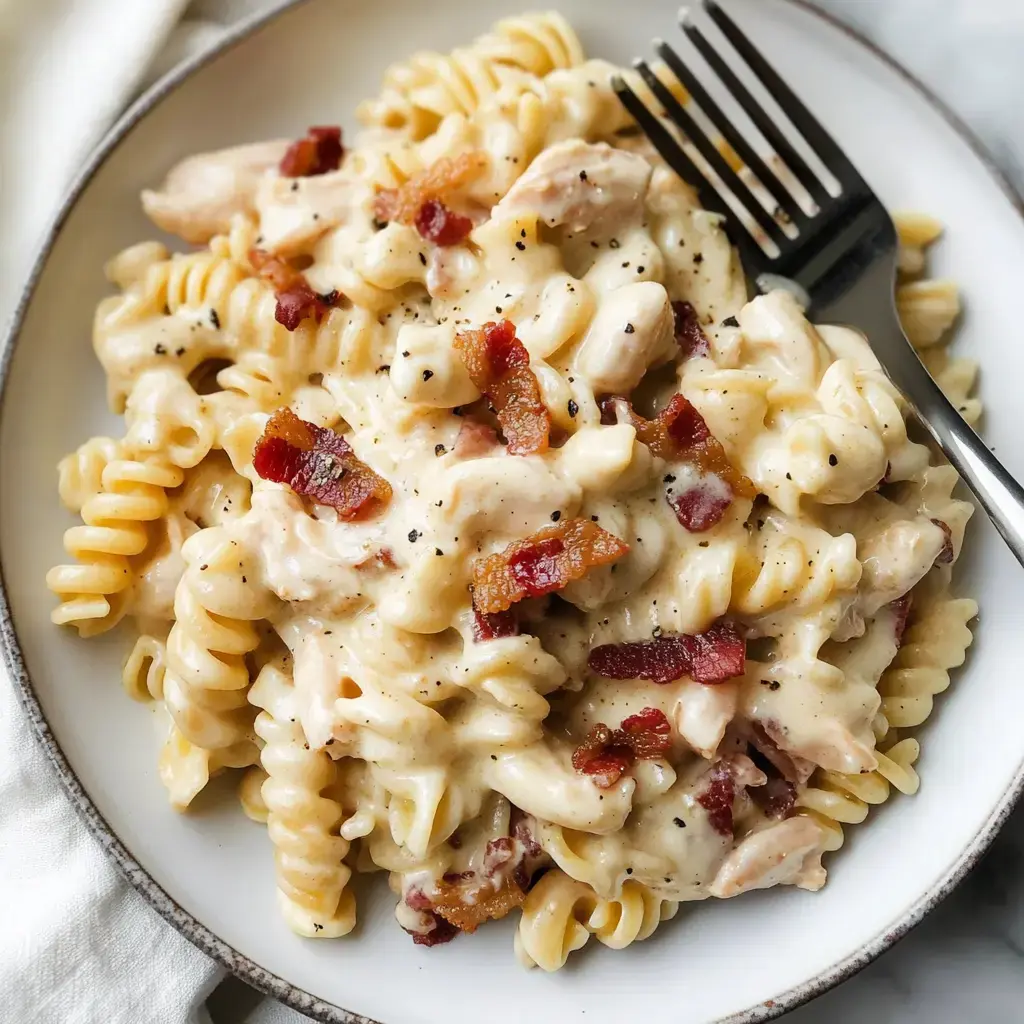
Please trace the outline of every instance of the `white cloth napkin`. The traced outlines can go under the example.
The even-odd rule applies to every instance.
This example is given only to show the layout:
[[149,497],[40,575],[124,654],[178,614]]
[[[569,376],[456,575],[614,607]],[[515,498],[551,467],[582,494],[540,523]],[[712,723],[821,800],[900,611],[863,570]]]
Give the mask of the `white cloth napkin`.
[[[121,878],[75,814],[36,743],[6,678],[0,678],[0,1020],[28,1024],[201,1024],[211,1021],[204,1003],[225,972],[162,921]],[[144,83],[217,35],[232,18],[266,6],[269,0],[214,0],[197,7],[187,20],[179,23],[188,0],[0,0],[0,109],[4,113],[0,151],[0,323],[7,323],[39,240],[69,180],[105,130]],[[270,1001],[257,1012],[266,1024],[305,1020]]]
[[[76,816],[32,737],[7,680],[0,677],[0,1020],[29,1024],[211,1024],[205,1002],[225,973],[163,922],[120,878]],[[196,0],[185,10],[188,0],[0,0],[0,240],[0,324],[9,317],[38,241],[68,181],[96,141],[138,89],[198,47],[211,43],[234,20],[269,6],[272,0]],[[877,37],[932,83],[982,131],[1008,171],[1024,179],[1024,116],[1014,100],[1024,79],[1016,56],[1024,28],[1024,4],[1016,0],[818,0]],[[257,1002],[239,985],[221,987],[210,1003],[216,1020],[257,1024],[300,1024],[307,1019],[269,1000]],[[939,12],[957,25],[936,32],[933,18]]]

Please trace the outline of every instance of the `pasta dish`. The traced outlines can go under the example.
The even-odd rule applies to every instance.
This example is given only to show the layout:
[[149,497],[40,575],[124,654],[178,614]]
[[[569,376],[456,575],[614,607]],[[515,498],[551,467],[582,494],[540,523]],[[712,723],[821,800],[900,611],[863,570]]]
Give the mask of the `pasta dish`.
[[[796,298],[781,290],[748,299],[743,274],[720,222],[659,159],[610,91],[611,64],[587,58],[566,21],[550,12],[509,19],[451,55],[420,54],[387,70],[381,94],[358,109],[363,128],[350,144],[335,125],[183,159],[141,202],[153,223],[187,245],[144,242],[115,255],[105,270],[117,293],[99,303],[92,337],[124,435],[91,439],[59,464],[60,498],[81,520],[64,535],[71,561],[46,577],[60,601],[52,618],[93,637],[131,618],[139,631],[123,672],[127,692],[167,712],[159,772],[173,806],[184,811],[216,774],[236,772],[243,810],[268,826],[282,915],[301,936],[339,937],[355,927],[352,872],[387,871],[401,927],[429,947],[516,911],[516,952],[523,963],[554,971],[592,936],[613,949],[647,937],[683,903],[784,884],[816,891],[826,881],[821,859],[892,790],[915,792],[918,727],[969,647],[975,602],[950,595],[950,575],[973,507],[953,496],[956,472],[908,430],[908,407],[858,332],[810,324]],[[974,366],[944,347],[959,305],[954,284],[925,278],[925,251],[941,229],[925,215],[901,215],[900,315],[931,372],[969,420],[978,418]]]

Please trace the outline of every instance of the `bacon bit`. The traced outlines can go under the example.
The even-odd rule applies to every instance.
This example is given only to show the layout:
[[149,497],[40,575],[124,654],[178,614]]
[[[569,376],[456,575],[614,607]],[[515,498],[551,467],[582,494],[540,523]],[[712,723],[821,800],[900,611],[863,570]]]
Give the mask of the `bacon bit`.
[[[481,173],[486,165],[486,156],[480,152],[467,152],[455,158],[442,158],[398,188],[380,190],[374,198],[374,213],[378,220],[385,222],[395,221],[411,226],[416,226],[425,239],[430,237],[419,224],[421,216],[425,219],[430,217],[423,209],[433,202],[445,208],[445,201],[459,189]],[[449,214],[460,221],[469,219],[456,214]],[[453,244],[445,241],[437,244]]]
[[430,910],[433,904],[430,899],[420,887],[412,887],[404,894],[404,902],[413,910],[419,912],[425,912]]
[[636,413],[625,399],[612,397],[602,400],[602,422],[616,422],[618,409],[622,409],[636,430],[638,440],[646,444],[652,453],[667,460],[686,463],[698,470],[703,479],[701,483],[679,494],[668,491],[666,496],[681,525],[692,532],[702,532],[717,524],[733,499],[738,497],[751,498],[757,494],[751,481],[733,467],[719,441],[712,435],[700,413],[682,394],[676,394],[658,416],[649,420]]
[[953,546],[951,529],[948,524],[941,520],[932,518],[931,522],[943,531],[945,538],[945,542],[936,559],[934,564],[941,565],[950,564],[954,561],[955,554]]
[[496,410],[499,423],[506,438],[509,454],[524,455],[546,452],[549,447],[551,424],[550,416],[541,399],[539,384],[535,375],[529,367],[529,353],[517,337],[514,324],[505,319],[499,323],[489,322],[481,328],[458,332],[454,342],[474,384],[489,400]]
[[510,879],[496,892],[492,892],[471,904],[463,901],[459,886],[441,882],[438,887],[438,895],[433,902],[434,912],[462,932],[473,933],[484,921],[500,919],[524,902],[527,893]]
[[455,442],[454,453],[457,457],[467,460],[485,455],[500,443],[496,431],[489,425],[471,417],[466,417],[463,421]]
[[572,754],[572,765],[578,773],[592,776],[598,788],[611,788],[638,759],[655,759],[666,755],[671,745],[671,726],[663,711],[655,708],[646,708],[637,714],[626,718],[618,729],[613,730],[602,723],[596,724]]
[[469,217],[456,213],[439,200],[432,199],[423,203],[417,212],[414,223],[418,232],[423,238],[440,246],[453,246],[465,240],[473,229],[473,220]]
[[302,420],[287,407],[277,411],[267,424],[254,452],[253,468],[261,478],[288,485],[295,493],[336,509],[341,519],[348,521],[368,518],[389,502],[392,495],[391,485],[355,456],[345,439],[330,430]]
[[496,613],[483,613],[474,608],[473,636],[477,642],[484,642],[500,638],[516,636],[520,633],[518,619],[513,609]]
[[473,604],[477,611],[489,614],[503,612],[525,598],[542,596],[564,588],[568,583],[583,578],[590,568],[612,563],[628,552],[629,546],[589,520],[576,518],[561,521],[522,540],[513,542],[500,553],[473,560]]
[[795,805],[797,792],[795,785],[783,778],[775,776],[769,778],[764,785],[755,787],[751,786],[747,788],[748,794],[754,802],[768,817],[783,818],[788,817]]
[[599,675],[614,679],[642,679],[662,684],[687,676],[695,681],[707,684],[719,683],[743,674],[745,665],[745,641],[732,622],[717,622],[702,634],[663,634],[652,640],[603,645],[593,649],[588,656],[588,667]]
[[308,128],[306,136],[293,143],[286,152],[279,165],[280,174],[286,177],[302,177],[320,175],[337,170],[340,165],[344,152],[341,140],[341,128],[337,126],[317,126]]
[[897,651],[902,645],[903,639],[912,607],[913,601],[912,595],[909,593],[892,602],[889,606],[894,616],[894,635]]
[[321,295],[312,290],[302,273],[294,268],[287,262],[258,248],[252,248],[249,253],[249,261],[261,277],[269,282],[274,289],[277,300],[274,319],[290,331],[295,331],[303,319],[311,317],[319,324],[332,307],[337,306],[342,297],[337,290]]
[[434,926],[430,931],[423,933],[409,932],[415,944],[430,947],[449,942],[459,934],[459,928],[434,911],[423,911],[433,919]]
[[735,783],[730,764],[726,761],[720,761],[709,770],[707,777],[708,781],[707,788],[696,798],[696,802],[707,811],[710,824],[715,831],[724,836],[733,837],[733,804],[735,797]]
[[693,305],[686,301],[674,301],[672,305],[675,328],[675,339],[685,357],[703,357],[710,355],[710,347],[708,339],[700,325],[699,318]]

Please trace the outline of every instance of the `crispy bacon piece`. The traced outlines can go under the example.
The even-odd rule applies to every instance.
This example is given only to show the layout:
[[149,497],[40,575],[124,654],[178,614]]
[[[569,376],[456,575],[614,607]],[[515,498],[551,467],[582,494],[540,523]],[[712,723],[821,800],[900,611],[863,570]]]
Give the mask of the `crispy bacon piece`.
[[672,305],[675,329],[675,339],[685,357],[701,357],[710,355],[710,347],[708,339],[702,328],[696,311],[692,304],[686,301],[673,301]]
[[710,824],[715,831],[724,836],[733,837],[733,805],[735,798],[735,781],[730,762],[723,760],[715,764],[708,773],[706,787],[696,798],[697,803],[707,812]]
[[714,624],[702,634],[662,634],[652,640],[602,645],[593,649],[588,656],[588,667],[597,674],[614,679],[643,679],[658,683],[666,683],[688,676],[695,681],[707,684],[719,683],[743,674],[745,665],[745,641],[732,622],[723,621]]
[[525,598],[542,596],[564,588],[568,583],[583,578],[590,568],[612,563],[628,552],[629,546],[589,520],[577,518],[561,521],[526,538],[512,543],[500,553],[473,560],[473,604],[476,611],[488,614],[503,612]]
[[525,901],[526,892],[511,879],[506,879],[505,883],[499,890],[486,893],[480,892],[473,903],[465,902],[460,887],[443,881],[438,885],[438,894],[433,901],[434,912],[457,929],[472,934],[484,921],[500,919]]
[[908,593],[894,601],[889,606],[894,615],[894,631],[897,650],[902,646],[903,638],[907,625],[913,602],[912,594]]
[[473,220],[469,217],[456,213],[438,199],[430,199],[423,203],[417,212],[414,223],[419,234],[425,239],[439,246],[453,246],[465,240],[473,229]]
[[481,612],[474,608],[473,612],[474,616],[473,630],[474,638],[478,643],[505,637],[517,636],[519,632],[519,622],[513,609],[491,614]]
[[315,126],[308,129],[306,136],[294,142],[286,152],[279,165],[280,173],[286,177],[300,177],[320,175],[337,170],[340,165],[344,152],[341,140],[341,128],[337,126]]
[[394,220],[411,225],[423,204],[432,199],[444,200],[480,174],[486,166],[486,156],[481,152],[470,151],[455,158],[443,157],[398,188],[380,190],[374,200],[374,212],[379,219],[385,221]]
[[430,947],[449,942],[459,934],[459,928],[438,914],[430,910],[423,911],[434,920],[434,928],[425,933],[409,932],[415,944]]
[[937,519],[932,519],[931,522],[937,526],[943,531],[945,538],[945,543],[938,556],[936,557],[935,564],[940,565],[950,564],[954,561],[955,554],[953,546],[951,528],[944,521]]
[[318,324],[328,312],[339,303],[342,296],[337,290],[321,295],[312,290],[302,273],[294,268],[285,260],[272,256],[264,250],[254,247],[249,253],[249,260],[262,278],[268,281],[274,289],[277,300],[275,319],[290,331],[295,331],[303,319],[311,316]]
[[663,711],[655,708],[646,708],[637,714],[626,718],[618,729],[613,730],[602,723],[596,724],[572,754],[572,763],[575,770],[591,777],[599,788],[611,788],[638,759],[654,759],[665,756],[671,747],[671,726]]
[[687,463],[701,474],[698,483],[681,491],[673,490],[674,478],[666,479],[670,486],[665,494],[680,523],[691,532],[703,532],[719,522],[733,499],[738,497],[753,498],[756,492],[751,481],[733,467],[719,441],[712,435],[700,413],[683,395],[677,393],[655,418],[649,420],[636,413],[624,398],[605,398],[602,403],[602,422],[616,422],[618,410],[623,410],[637,432],[637,438],[648,446],[652,453],[669,461]]
[[390,501],[392,490],[390,485],[357,457],[344,438],[330,430],[302,420],[287,407],[275,413],[268,422],[254,452],[254,469],[262,479],[288,484],[295,493],[307,497],[318,503],[334,507],[344,521],[367,519]]
[[506,439],[509,453],[515,455],[542,453],[548,450],[551,426],[550,416],[542,401],[538,380],[529,366],[529,353],[516,335],[515,326],[507,319],[499,323],[489,322],[479,329],[467,330],[456,334],[455,345],[474,384],[489,400],[496,410],[498,420]]

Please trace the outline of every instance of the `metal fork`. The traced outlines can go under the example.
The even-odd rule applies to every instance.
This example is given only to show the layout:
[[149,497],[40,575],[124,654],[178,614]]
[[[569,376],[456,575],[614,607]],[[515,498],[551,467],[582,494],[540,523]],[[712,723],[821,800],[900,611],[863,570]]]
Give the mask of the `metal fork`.
[[[925,368],[901,328],[895,305],[898,238],[888,212],[838,145],[715,0],[699,0],[705,12],[839,184],[841,193],[835,197],[684,10],[680,24],[694,46],[809,196],[814,205],[809,213],[726,115],[669,44],[656,39],[655,52],[779,206],[770,213],[666,85],[642,59],[634,65],[668,117],[694,147],[714,174],[707,178],[656,114],[652,113],[620,75],[612,80],[618,97],[668,164],[696,189],[704,207],[725,216],[729,233],[741,256],[748,279],[763,291],[781,279],[809,300],[808,313],[816,322],[847,324],[863,331],[894,384],[904,393],[922,423],[978,499],[1019,562],[1024,566],[1024,491],[948,401]],[[718,192],[715,174],[777,251],[769,256],[755,235]]]

